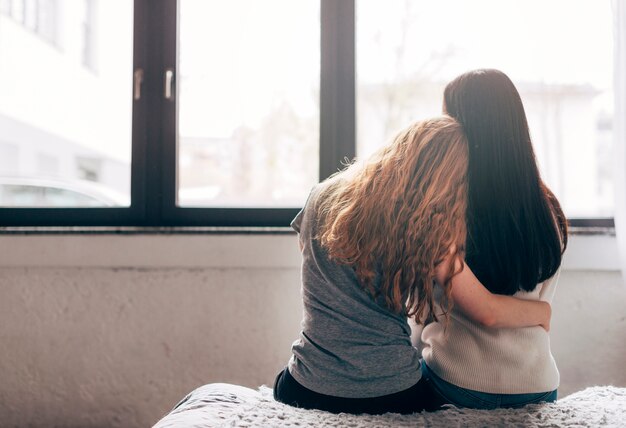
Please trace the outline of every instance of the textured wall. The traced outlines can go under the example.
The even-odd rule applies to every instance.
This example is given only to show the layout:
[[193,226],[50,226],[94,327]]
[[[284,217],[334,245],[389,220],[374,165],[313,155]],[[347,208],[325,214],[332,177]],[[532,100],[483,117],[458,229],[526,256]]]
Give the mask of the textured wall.
[[8,269],[0,270],[0,344],[0,426],[146,427],[154,423],[190,390],[205,383],[226,382],[255,386],[271,382],[273,374],[281,369],[288,358],[290,344],[298,333],[301,310],[299,304],[299,272],[295,270],[196,270]]
[[561,386],[558,391],[561,397],[592,385],[613,385],[626,387],[626,289],[618,272],[594,272],[566,271],[561,274],[553,305],[553,320],[551,326],[551,338],[552,350],[561,374]]
[[[0,269],[0,426],[146,427],[154,423],[191,389],[209,382],[230,382],[254,387],[263,384],[271,384],[274,375],[288,359],[290,344],[297,335],[300,320],[299,273],[297,267],[247,268],[198,268],[6,267]],[[591,385],[602,384],[626,385],[626,290],[618,273],[564,271],[561,277],[553,309],[553,350],[562,375],[561,396]]]

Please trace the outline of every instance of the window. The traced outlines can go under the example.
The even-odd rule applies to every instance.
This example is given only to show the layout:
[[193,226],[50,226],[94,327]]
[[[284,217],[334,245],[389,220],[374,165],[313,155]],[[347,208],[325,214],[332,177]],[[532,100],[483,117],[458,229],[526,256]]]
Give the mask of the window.
[[[510,2],[490,0],[444,0],[436,2],[408,1],[385,3],[378,1],[357,0],[357,126],[358,132],[357,155],[367,155],[391,137],[396,130],[417,119],[441,113],[443,88],[447,82],[465,71],[480,68],[494,68],[502,70],[514,81],[524,102],[534,146],[543,177],[559,199],[567,216],[571,218],[613,217],[612,149],[613,95],[613,44],[611,3],[588,0],[574,3],[566,0]],[[439,17],[445,17],[446,24],[442,26]]]
[[234,0],[230,1],[180,0],[180,6],[178,147],[177,206],[236,207],[297,207],[303,204],[312,185],[318,181],[319,101],[320,64],[319,51],[319,1],[267,0]]
[[[109,0],[103,3],[102,13],[98,18],[102,23],[104,43],[100,50],[92,48],[91,53],[107,60],[107,66],[95,76],[83,66],[83,44],[93,40],[94,34],[84,32],[84,18],[95,1],[57,0],[5,1],[4,11],[12,11],[9,17],[0,16],[0,43],[0,153],[5,152],[12,161],[0,162],[0,186],[12,186],[11,195],[21,194],[14,189],[30,189],[25,194],[33,194],[38,186],[42,193],[53,181],[61,195],[71,194],[76,186],[91,187],[91,182],[123,196],[114,200],[129,205],[131,182],[131,137],[132,103],[131,99],[133,56],[133,4],[125,0]],[[18,198],[21,207],[45,207],[63,207],[63,201],[67,201],[67,207],[119,206],[98,190],[92,197],[102,199],[102,205],[95,204],[88,198]],[[43,208],[38,213],[26,214],[33,217],[32,223],[55,224]],[[19,3],[25,20],[19,21],[14,13]],[[15,211],[6,211],[9,220],[23,216]],[[89,211],[74,218],[80,221],[80,216],[89,217]],[[57,27],[57,22],[63,22],[63,27]]]
[[[469,68],[496,67],[508,73],[522,92],[544,177],[560,197],[569,216],[583,218],[595,225],[612,225],[611,175],[610,170],[613,118],[611,107],[611,11],[604,1],[502,2],[482,0],[411,1],[393,2],[353,0],[164,0],[156,3],[145,0],[0,0],[0,154],[0,225],[139,226],[286,226],[300,208],[311,186],[341,168],[343,160],[366,155],[390,138],[391,133],[413,120],[440,113],[443,84]],[[578,32],[582,16],[589,31]],[[562,21],[564,10],[572,20]],[[482,23],[483,16],[498,17]]]

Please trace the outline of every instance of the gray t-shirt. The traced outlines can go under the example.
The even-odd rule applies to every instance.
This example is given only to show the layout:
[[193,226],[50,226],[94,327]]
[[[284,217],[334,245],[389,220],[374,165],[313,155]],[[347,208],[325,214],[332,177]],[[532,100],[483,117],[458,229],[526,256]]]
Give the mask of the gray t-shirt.
[[314,187],[304,207],[290,225],[298,232],[302,251],[302,293],[304,308],[301,334],[292,347],[293,354],[288,366],[291,374],[302,386],[319,393],[338,397],[361,398],[383,396],[408,389],[419,381],[421,375],[418,351],[411,345],[409,325],[405,316],[394,314],[383,306],[376,303],[360,285],[352,267],[335,263],[329,259],[326,252],[315,238],[317,234],[317,219],[316,206],[320,192],[327,182]]

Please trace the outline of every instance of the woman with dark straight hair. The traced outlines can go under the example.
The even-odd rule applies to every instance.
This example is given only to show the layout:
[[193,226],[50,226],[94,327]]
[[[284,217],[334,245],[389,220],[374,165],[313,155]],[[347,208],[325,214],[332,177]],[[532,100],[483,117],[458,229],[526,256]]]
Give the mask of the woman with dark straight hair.
[[[467,235],[465,260],[470,270],[491,293],[550,302],[556,285],[556,277],[567,242],[567,223],[558,201],[541,179],[532,145],[526,117],[520,95],[511,80],[499,70],[485,69],[471,71],[459,76],[447,85],[444,92],[444,112],[460,122],[468,140],[468,188],[466,218]],[[443,400],[460,406],[486,408],[519,406],[532,402],[555,400],[560,375],[551,354],[548,333],[540,328],[507,329],[495,331],[480,326],[453,310],[447,332],[439,322],[428,325],[423,332],[425,370],[432,379]]]
[[567,242],[566,219],[557,200],[541,180],[532,145],[526,117],[520,95],[509,78],[499,70],[476,70],[460,76],[447,86],[444,93],[445,111],[461,123],[469,143],[467,228],[468,235],[466,261],[482,284],[494,293],[513,295],[519,290],[532,291],[540,283],[553,276],[561,265],[561,257]]

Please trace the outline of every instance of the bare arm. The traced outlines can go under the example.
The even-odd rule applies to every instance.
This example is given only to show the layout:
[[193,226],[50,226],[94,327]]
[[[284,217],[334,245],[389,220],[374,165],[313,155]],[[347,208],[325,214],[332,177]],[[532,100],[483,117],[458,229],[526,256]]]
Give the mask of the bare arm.
[[[548,332],[550,327],[551,308],[549,303],[542,301],[524,300],[509,296],[493,294],[482,285],[467,265],[463,262],[462,271],[452,278],[452,289],[451,296],[455,306],[468,317],[484,326],[494,328],[515,328],[535,326],[541,326]],[[446,260],[437,267],[437,280],[440,284],[443,279],[450,260]]]
[[514,328],[535,326],[540,325],[549,332],[551,309],[549,303],[542,301],[524,300],[509,296],[493,294],[482,285],[468,266],[464,263],[463,270],[452,278],[452,298],[455,305],[466,315],[484,326],[496,328]]

